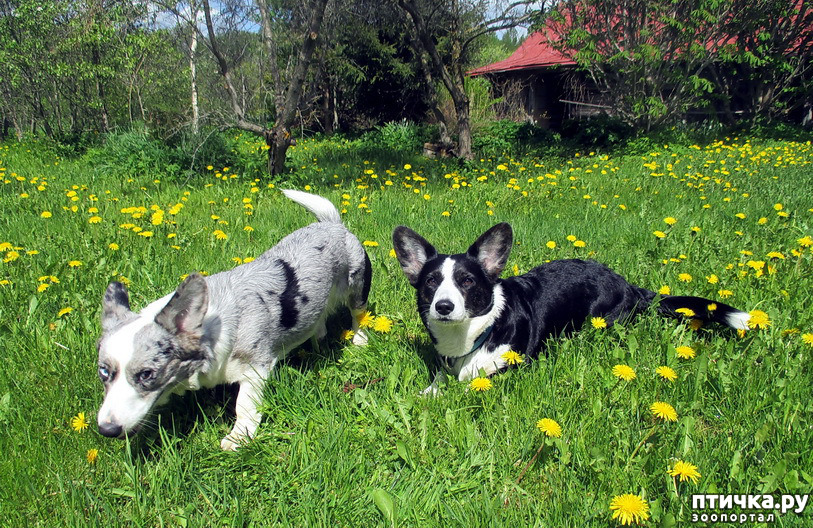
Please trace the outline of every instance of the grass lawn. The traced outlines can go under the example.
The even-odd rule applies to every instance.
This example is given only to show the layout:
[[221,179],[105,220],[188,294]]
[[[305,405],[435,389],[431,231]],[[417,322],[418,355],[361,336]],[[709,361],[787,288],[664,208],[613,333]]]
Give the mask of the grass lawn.
[[[812,144],[730,137],[709,145],[665,145],[644,155],[610,157],[586,152],[567,160],[485,159],[464,167],[448,161],[399,156],[371,159],[338,142],[302,141],[291,151],[296,168],[291,181],[271,184],[236,174],[213,158],[211,171],[187,180],[173,180],[159,172],[123,175],[59,156],[37,142],[0,144],[0,331],[3,359],[0,373],[0,518],[5,525],[292,526],[612,526],[612,498],[631,493],[646,501],[646,527],[690,524],[693,512],[690,494],[805,494],[813,491],[813,148]],[[263,400],[265,419],[255,440],[235,453],[219,451],[219,441],[233,425],[234,391],[219,389],[177,397],[152,419],[148,432],[127,442],[104,438],[95,431],[95,417],[103,396],[95,367],[101,295],[111,279],[127,283],[134,310],[173,290],[187,272],[219,272],[254,257],[312,218],[278,191],[291,186],[329,197],[342,211],[345,223],[366,245],[374,267],[368,347],[354,347],[336,324],[319,353],[305,346],[275,370]],[[480,233],[501,220],[513,224],[516,242],[504,275],[519,274],[548,259],[596,258],[642,287],[721,300],[746,311],[763,311],[769,318],[744,336],[719,327],[704,328],[647,314],[624,326],[586,329],[572,338],[548,342],[548,355],[493,377],[490,390],[478,391],[451,380],[437,399],[418,396],[431,378],[424,358],[432,347],[415,309],[414,294],[391,251],[392,228],[407,224],[445,252],[462,252]],[[785,513],[772,526],[811,526],[812,506],[802,514]],[[679,460],[694,465],[699,476],[682,480],[669,474]],[[656,418],[650,410],[654,402],[667,402],[677,413],[674,421]],[[561,425],[561,436],[546,436],[536,424],[545,417]],[[636,376],[628,381],[613,374],[617,364],[630,367]],[[255,151],[259,145],[246,137],[242,148]]]

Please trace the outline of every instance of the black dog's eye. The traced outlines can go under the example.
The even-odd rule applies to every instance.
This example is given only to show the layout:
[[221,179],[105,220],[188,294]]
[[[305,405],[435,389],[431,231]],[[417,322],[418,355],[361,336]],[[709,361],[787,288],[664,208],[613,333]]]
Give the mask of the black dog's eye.
[[149,369],[145,369],[138,372],[135,376],[135,381],[142,384],[147,382],[154,378],[155,374],[154,370]]
[[107,368],[103,366],[99,366],[98,370],[98,374],[102,382],[104,383],[108,382],[111,378],[111,374]]
[[430,287],[434,287],[438,285],[437,279],[433,276],[426,279],[426,285]]
[[463,277],[460,282],[461,286],[466,287],[471,287],[474,283],[474,282],[473,278],[469,277]]

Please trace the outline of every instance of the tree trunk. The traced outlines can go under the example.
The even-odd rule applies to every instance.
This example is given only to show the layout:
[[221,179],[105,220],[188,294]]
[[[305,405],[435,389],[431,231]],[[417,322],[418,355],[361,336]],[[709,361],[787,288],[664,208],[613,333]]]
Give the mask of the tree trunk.
[[[199,132],[199,115],[198,94],[196,64],[196,53],[198,45],[198,34],[196,28],[192,27],[191,41],[189,50],[190,83],[192,116],[191,127],[192,133],[196,136]],[[194,24],[197,22],[197,9],[193,7],[192,19]]]

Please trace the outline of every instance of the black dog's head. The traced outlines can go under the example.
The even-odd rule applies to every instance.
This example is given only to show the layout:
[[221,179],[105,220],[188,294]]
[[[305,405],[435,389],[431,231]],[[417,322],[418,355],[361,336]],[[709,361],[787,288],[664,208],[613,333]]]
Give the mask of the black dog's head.
[[511,226],[505,222],[494,226],[480,236],[469,248],[466,253],[447,255],[438,253],[434,247],[417,233],[402,225],[395,229],[393,235],[394,248],[401,267],[411,284],[417,291],[418,308],[424,323],[456,324],[487,313],[493,305],[494,287],[506,263],[512,247],[513,237]]

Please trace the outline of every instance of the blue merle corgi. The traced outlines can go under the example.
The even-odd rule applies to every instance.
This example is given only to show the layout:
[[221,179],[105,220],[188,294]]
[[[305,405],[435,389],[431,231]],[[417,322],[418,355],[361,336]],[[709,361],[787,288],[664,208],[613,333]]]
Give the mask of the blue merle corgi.
[[748,329],[749,314],[722,303],[691,296],[662,296],[655,302],[656,292],[633,285],[607,267],[595,261],[571,259],[553,261],[534,268],[525,274],[505,279],[499,278],[513,245],[513,232],[509,223],[500,223],[487,230],[463,254],[441,254],[419,234],[404,226],[397,227],[393,234],[394,249],[402,270],[417,293],[418,312],[433,341],[441,367],[424,393],[436,393],[444,370],[462,381],[470,380],[484,370],[487,376],[498,372],[507,366],[503,354],[511,349],[532,359],[539,354],[547,338],[577,331],[589,317],[603,317],[609,326],[616,321],[627,320],[652,305],[659,314],[676,317],[687,314],[705,321],[717,322],[736,329]]

